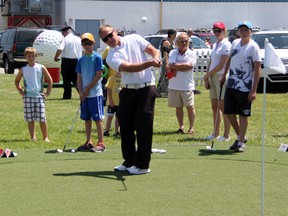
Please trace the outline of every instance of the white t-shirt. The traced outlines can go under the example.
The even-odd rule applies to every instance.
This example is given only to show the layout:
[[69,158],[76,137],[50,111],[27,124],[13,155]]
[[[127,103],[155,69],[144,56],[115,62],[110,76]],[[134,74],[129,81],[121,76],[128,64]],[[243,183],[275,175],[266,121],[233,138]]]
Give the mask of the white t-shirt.
[[253,72],[253,62],[261,62],[260,52],[260,48],[256,42],[252,40],[248,43],[243,46],[241,46],[241,39],[235,39],[232,44],[231,59],[228,79],[227,80],[227,88],[230,88],[238,90],[244,92],[250,92],[252,87],[254,70]]
[[[139,63],[147,61],[147,58],[144,51],[150,43],[142,37],[136,34],[132,34],[120,38],[120,42],[121,42],[120,46],[114,48],[110,48],[110,50],[106,58],[106,61],[109,66],[116,71],[119,71],[120,66],[123,61],[131,63]],[[149,67],[144,70],[139,72],[129,72],[121,71],[121,80],[124,85],[131,84],[142,84],[148,82],[155,83],[155,78],[153,73]]]
[[61,56],[64,58],[78,59],[79,58],[82,56],[82,51],[81,38],[72,34],[73,33],[69,33],[61,42],[59,46],[58,45],[58,49],[62,50]]
[[[211,60],[210,71],[217,66],[220,62],[222,56],[224,55],[229,56],[231,51],[231,44],[227,38],[224,38],[223,40],[218,43],[217,42],[213,44],[211,55]],[[223,74],[225,69],[225,65],[221,70],[216,73],[217,74]]]
[[[193,68],[189,71],[184,71],[186,72],[181,71],[177,71],[176,73],[176,77],[169,79],[168,89],[179,90],[195,90],[195,85],[194,81]],[[182,55],[179,52],[178,48],[176,48],[169,53],[169,64],[178,63],[191,63],[194,67],[196,64],[196,56],[195,52],[189,49]]]

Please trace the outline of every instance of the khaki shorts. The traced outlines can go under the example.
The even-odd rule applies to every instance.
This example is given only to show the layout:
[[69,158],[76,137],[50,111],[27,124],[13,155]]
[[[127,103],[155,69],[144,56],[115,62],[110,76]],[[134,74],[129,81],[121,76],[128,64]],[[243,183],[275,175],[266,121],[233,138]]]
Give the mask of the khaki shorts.
[[183,107],[194,106],[194,91],[192,90],[173,90],[169,89],[168,92],[168,106],[171,107]]
[[[209,92],[211,100],[212,99],[217,99],[217,100],[219,99],[220,89],[219,79],[220,79],[222,75],[220,74],[214,74],[209,80],[210,88]],[[222,88],[221,99],[223,100],[224,98],[226,86],[226,81]]]

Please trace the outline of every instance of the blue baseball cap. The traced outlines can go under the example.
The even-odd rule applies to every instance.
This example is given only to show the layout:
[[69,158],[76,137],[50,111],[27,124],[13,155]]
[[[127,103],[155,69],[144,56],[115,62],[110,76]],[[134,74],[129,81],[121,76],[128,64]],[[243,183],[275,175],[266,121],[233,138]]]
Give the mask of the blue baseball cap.
[[238,25],[238,29],[242,26],[246,26],[247,28],[252,29],[252,25],[251,22],[247,21],[241,21]]

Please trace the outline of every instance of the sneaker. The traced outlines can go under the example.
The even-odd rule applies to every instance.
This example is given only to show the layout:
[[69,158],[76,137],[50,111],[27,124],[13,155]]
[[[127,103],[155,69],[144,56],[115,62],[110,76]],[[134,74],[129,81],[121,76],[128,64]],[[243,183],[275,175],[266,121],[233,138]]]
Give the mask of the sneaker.
[[131,174],[139,175],[140,174],[145,174],[150,173],[151,170],[149,168],[147,169],[140,169],[135,166],[131,166],[133,167],[127,168],[127,171]]
[[46,139],[45,137],[44,142],[50,143],[50,141],[47,137]]
[[239,141],[237,140],[235,140],[233,144],[229,147],[229,150],[235,150],[237,147]]
[[96,146],[90,149],[91,152],[102,152],[106,151],[106,145],[105,147],[104,143],[100,142],[98,142]]
[[225,141],[227,141],[225,142],[230,141],[230,137],[226,138],[223,136],[221,136],[217,138],[217,141],[221,142]]
[[244,144],[242,145],[241,146],[239,145],[238,144],[234,151],[237,152],[244,152],[245,150],[245,145]]
[[85,143],[77,148],[77,151],[87,151],[93,148],[94,147],[92,143],[86,142]]
[[214,139],[214,138],[218,140],[220,137],[220,136],[215,137],[212,133],[210,136],[209,134],[206,138],[206,140],[210,140]]
[[105,136],[110,136],[110,132],[107,130],[105,130],[103,134]]
[[127,167],[122,164],[121,165],[114,167],[114,171],[124,172],[127,171]]

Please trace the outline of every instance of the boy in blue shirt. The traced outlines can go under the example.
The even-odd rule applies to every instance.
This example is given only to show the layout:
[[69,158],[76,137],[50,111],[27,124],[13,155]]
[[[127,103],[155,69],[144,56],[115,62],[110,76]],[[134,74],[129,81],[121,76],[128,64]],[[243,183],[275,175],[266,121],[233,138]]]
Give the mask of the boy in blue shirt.
[[[45,98],[49,96],[52,89],[53,82],[51,77],[46,67],[40,64],[36,63],[37,52],[35,48],[31,47],[27,47],[24,52],[25,59],[27,60],[28,64],[20,69],[15,79],[15,84],[16,88],[21,95],[23,99],[24,117],[28,124],[28,128],[30,135],[32,141],[36,141],[35,128],[35,121],[40,122],[40,127],[42,134],[44,142],[50,142],[48,138],[48,128],[46,120],[45,105]],[[47,82],[47,89],[45,93],[43,91],[43,77]],[[22,77],[24,81],[24,90],[20,83]]]
[[[101,82],[102,78],[102,69],[103,65],[101,56],[93,51],[93,46],[95,43],[94,36],[90,33],[84,33],[81,37],[81,42],[84,49],[85,53],[78,61],[76,68],[77,78],[77,84],[79,92],[81,104],[81,114],[80,118],[85,121],[86,137],[86,142],[78,148],[78,151],[85,151],[89,150],[93,152],[104,152],[106,148],[103,141],[103,125],[102,121],[104,117],[103,94]],[[98,141],[96,145],[93,144],[92,139],[92,120],[95,121],[97,129]]]

